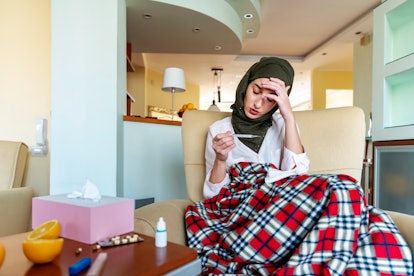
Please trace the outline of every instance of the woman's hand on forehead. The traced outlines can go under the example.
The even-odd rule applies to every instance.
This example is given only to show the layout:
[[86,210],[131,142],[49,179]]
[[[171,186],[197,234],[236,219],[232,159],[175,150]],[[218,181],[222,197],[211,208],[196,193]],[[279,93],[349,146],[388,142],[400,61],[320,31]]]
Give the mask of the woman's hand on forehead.
[[285,86],[285,82],[282,80],[278,78],[270,77],[269,80],[270,81],[276,82],[280,84],[281,85]]
[[277,96],[280,96],[282,93],[287,95],[287,93],[290,87],[285,85],[284,81],[281,80],[277,78],[268,78],[270,79],[266,79],[262,82],[263,88],[269,89],[270,90],[275,92],[271,94],[273,94]]

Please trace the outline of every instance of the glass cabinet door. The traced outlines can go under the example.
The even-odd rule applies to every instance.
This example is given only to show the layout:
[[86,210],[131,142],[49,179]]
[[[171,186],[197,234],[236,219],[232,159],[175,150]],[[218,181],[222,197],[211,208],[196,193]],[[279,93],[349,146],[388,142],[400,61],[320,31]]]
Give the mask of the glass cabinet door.
[[406,141],[374,142],[374,205],[382,209],[406,213],[414,216],[414,140]]

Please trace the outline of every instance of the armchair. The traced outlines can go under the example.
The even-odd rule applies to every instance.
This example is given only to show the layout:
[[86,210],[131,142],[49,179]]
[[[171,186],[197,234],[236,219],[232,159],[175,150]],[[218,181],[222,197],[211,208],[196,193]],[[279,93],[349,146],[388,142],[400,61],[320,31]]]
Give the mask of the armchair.
[[23,180],[25,174],[28,155],[28,146],[21,142],[5,141],[0,141],[0,236],[4,236],[27,231],[30,230],[31,208],[31,201],[34,194],[33,188],[29,187],[22,187]]
[[[295,112],[296,121],[300,128],[301,138],[310,160],[309,174],[324,173],[341,173],[350,175],[357,180],[361,179],[365,140],[365,123],[363,111],[355,106],[342,108],[308,111],[299,111]],[[185,207],[203,199],[203,186],[205,175],[205,160],[204,155],[207,132],[209,125],[215,121],[230,115],[230,113],[194,110],[184,112],[182,124],[182,135],[187,191],[190,200],[172,200],[165,202],[157,202],[140,208],[135,211],[135,231],[154,237],[156,223],[159,216],[164,216],[168,229],[168,241],[186,245],[186,234],[184,221]],[[414,226],[414,216],[393,212],[388,212],[409,244],[412,251],[414,247],[414,235],[411,230]]]

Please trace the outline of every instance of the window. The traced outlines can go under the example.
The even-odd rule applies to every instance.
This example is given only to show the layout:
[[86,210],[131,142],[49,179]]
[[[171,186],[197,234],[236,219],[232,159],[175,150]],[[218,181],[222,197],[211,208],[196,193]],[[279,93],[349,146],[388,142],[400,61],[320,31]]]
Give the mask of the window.
[[339,90],[330,89],[326,90],[326,108],[333,108],[349,106],[353,106],[353,90]]

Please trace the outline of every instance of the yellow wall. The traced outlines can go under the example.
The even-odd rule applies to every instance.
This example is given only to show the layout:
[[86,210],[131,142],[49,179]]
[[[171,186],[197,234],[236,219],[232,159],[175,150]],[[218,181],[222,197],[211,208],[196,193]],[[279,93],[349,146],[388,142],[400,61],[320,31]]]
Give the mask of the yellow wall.
[[127,90],[135,100],[131,105],[131,115],[135,115],[146,116],[145,101],[146,103],[145,90],[145,68],[140,66],[134,66],[135,72],[127,72]]
[[313,71],[311,76],[312,96],[312,103],[313,109],[324,109],[326,106],[326,90],[331,89],[353,89],[353,73],[350,71]]
[[[35,145],[35,123],[37,118],[46,118],[50,127],[50,45],[51,41],[50,34],[50,0],[1,0],[0,5],[0,100],[0,140],[24,141],[29,147]],[[44,157],[30,157],[26,179],[27,185],[34,187],[36,195],[44,195],[49,193],[49,175],[50,167],[49,156]]]

